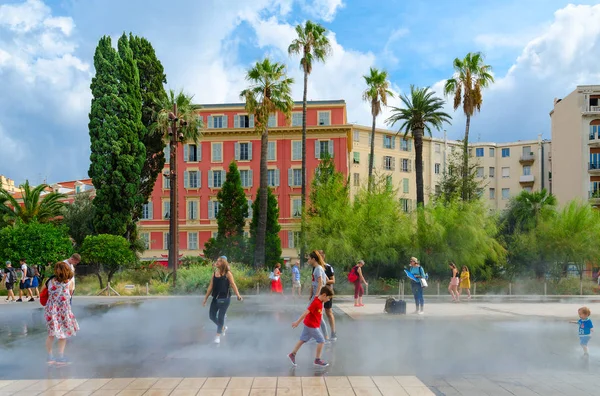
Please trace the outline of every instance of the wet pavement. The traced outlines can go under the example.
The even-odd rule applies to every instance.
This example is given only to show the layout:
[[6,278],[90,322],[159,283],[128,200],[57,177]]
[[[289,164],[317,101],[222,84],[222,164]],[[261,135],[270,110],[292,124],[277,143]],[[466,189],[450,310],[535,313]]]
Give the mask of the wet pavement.
[[227,320],[229,330],[219,346],[212,344],[216,326],[208,320],[208,307],[202,308],[200,298],[131,299],[117,300],[74,298],[74,311],[82,328],[79,334],[68,342],[67,354],[74,363],[64,369],[48,368],[45,362],[44,342],[46,334],[41,305],[12,304],[0,306],[0,379],[37,379],[50,377],[71,378],[181,377],[292,376],[382,376],[415,375],[434,388],[438,382],[471,376],[509,377],[516,374],[572,375],[594,373],[600,368],[600,343],[596,347],[595,338],[590,342],[591,356],[589,360],[582,360],[575,326],[565,322],[534,317],[502,318],[437,318],[424,316],[417,319],[384,320],[368,316],[355,321],[336,308],[338,341],[325,349],[323,358],[332,364],[325,370],[315,370],[312,365],[315,345],[305,345],[297,355],[298,367],[292,371],[286,357],[299,337],[301,329],[292,329],[291,324],[306,307],[305,301],[279,300],[266,297],[248,298],[242,303],[232,301]]

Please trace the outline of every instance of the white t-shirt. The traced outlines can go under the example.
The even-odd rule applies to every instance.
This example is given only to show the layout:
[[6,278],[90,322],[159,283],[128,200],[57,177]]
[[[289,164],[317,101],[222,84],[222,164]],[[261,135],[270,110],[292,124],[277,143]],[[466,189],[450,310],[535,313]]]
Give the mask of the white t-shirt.
[[67,260],[62,261],[69,265],[72,270],[74,275],[73,278],[70,279],[70,283],[71,281],[73,285],[73,289],[75,289],[75,269],[74,265],[72,265],[68,260],[70,259],[65,259]]
[[26,264],[22,264],[21,267],[22,273],[22,277],[23,281],[26,281],[28,279],[27,274],[27,266]]

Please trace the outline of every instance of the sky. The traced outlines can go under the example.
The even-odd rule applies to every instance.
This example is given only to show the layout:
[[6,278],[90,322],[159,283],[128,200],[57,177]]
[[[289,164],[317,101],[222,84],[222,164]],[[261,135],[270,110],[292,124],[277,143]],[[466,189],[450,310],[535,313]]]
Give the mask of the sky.
[[[577,85],[600,84],[600,1],[581,1],[576,4],[554,0],[384,0],[375,5],[370,0],[0,0],[0,173],[20,183],[28,179],[33,184],[86,178],[89,165],[88,117],[91,98],[89,86],[94,73],[93,56],[98,40],[105,34],[115,39],[125,32],[145,37],[151,41],[167,73],[167,87],[193,95],[196,103],[240,102],[239,93],[246,86],[245,73],[252,64],[266,56],[287,65],[288,72],[296,81],[293,87],[294,100],[302,100],[302,77],[298,58],[287,56],[287,47],[295,36],[294,26],[309,19],[326,26],[333,51],[325,64],[316,64],[309,79],[308,96],[310,100],[344,99],[347,104],[348,122],[371,125],[369,105],[361,100],[365,86],[363,77],[371,66],[387,70],[395,97],[388,102],[392,106],[401,106],[399,96],[409,91],[411,84],[422,87],[429,86],[442,98],[444,81],[453,75],[452,61],[470,52],[481,51],[493,69],[496,82],[484,91],[481,111],[472,119],[470,140],[502,142],[542,138],[550,139],[550,113],[554,98],[567,96]],[[447,104],[447,110],[453,117],[452,125],[445,126],[450,139],[461,139],[464,133],[464,116]],[[387,108],[377,122],[382,128],[389,113]]]

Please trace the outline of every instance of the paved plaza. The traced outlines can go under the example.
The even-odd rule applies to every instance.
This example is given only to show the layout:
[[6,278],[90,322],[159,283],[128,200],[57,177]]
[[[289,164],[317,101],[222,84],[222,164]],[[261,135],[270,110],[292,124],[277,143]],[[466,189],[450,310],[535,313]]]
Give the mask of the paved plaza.
[[44,341],[46,333],[39,303],[0,304],[0,396],[25,395],[120,395],[124,396],[209,395],[556,395],[598,395],[597,374],[600,370],[600,347],[592,337],[590,359],[582,359],[576,328],[567,321],[575,319],[578,306],[586,304],[592,309],[592,320],[600,305],[593,299],[580,299],[541,303],[483,300],[452,304],[441,299],[426,300],[425,315],[387,315],[383,313],[384,298],[367,298],[365,307],[355,308],[350,298],[335,298],[338,341],[324,348],[323,358],[332,364],[324,370],[312,366],[315,344],[306,344],[297,355],[298,368],[291,368],[286,357],[298,338],[301,330],[291,328],[291,324],[302,312],[308,301],[249,295],[243,303],[233,302],[226,319],[230,329],[218,347],[211,343],[215,329],[199,297],[133,298],[97,298],[76,296],[73,306],[82,330],[67,345],[67,354],[74,364],[61,368],[45,365]]

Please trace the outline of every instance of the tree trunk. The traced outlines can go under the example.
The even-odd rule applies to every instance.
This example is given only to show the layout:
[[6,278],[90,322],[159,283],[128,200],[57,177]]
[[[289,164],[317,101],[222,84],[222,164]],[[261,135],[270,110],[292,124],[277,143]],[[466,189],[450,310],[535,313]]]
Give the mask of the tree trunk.
[[100,270],[99,269],[96,271],[96,275],[99,281],[100,290],[103,290],[104,288],[103,282]]
[[466,124],[464,140],[463,145],[464,150],[463,155],[462,190],[462,198],[464,202],[470,199],[467,189],[468,189],[469,169],[468,170],[469,156],[468,147],[470,123],[470,115],[466,114]]
[[260,199],[259,214],[255,250],[254,264],[256,268],[265,266],[265,251],[266,235],[268,199],[268,177],[267,172],[268,132],[268,126],[266,126],[261,136],[261,147],[260,170],[260,184],[259,201]]
[[307,88],[308,74],[305,69],[304,74],[303,103],[303,110],[302,133],[302,164],[301,199],[301,205],[302,215],[301,222],[300,255],[301,265],[302,265],[306,251],[305,242],[305,220],[306,190],[306,140],[307,134],[306,123],[307,101]]
[[415,166],[416,174],[416,182],[417,202],[417,206],[424,206],[424,193],[423,170],[423,136],[424,130],[419,128],[414,130],[413,139],[414,137],[415,152],[416,156],[415,157],[416,162]]
[[369,165],[368,182],[368,188],[369,192],[372,191],[373,187],[373,175],[374,153],[375,137],[376,121],[376,117],[377,116],[373,115],[372,127],[371,138]]

